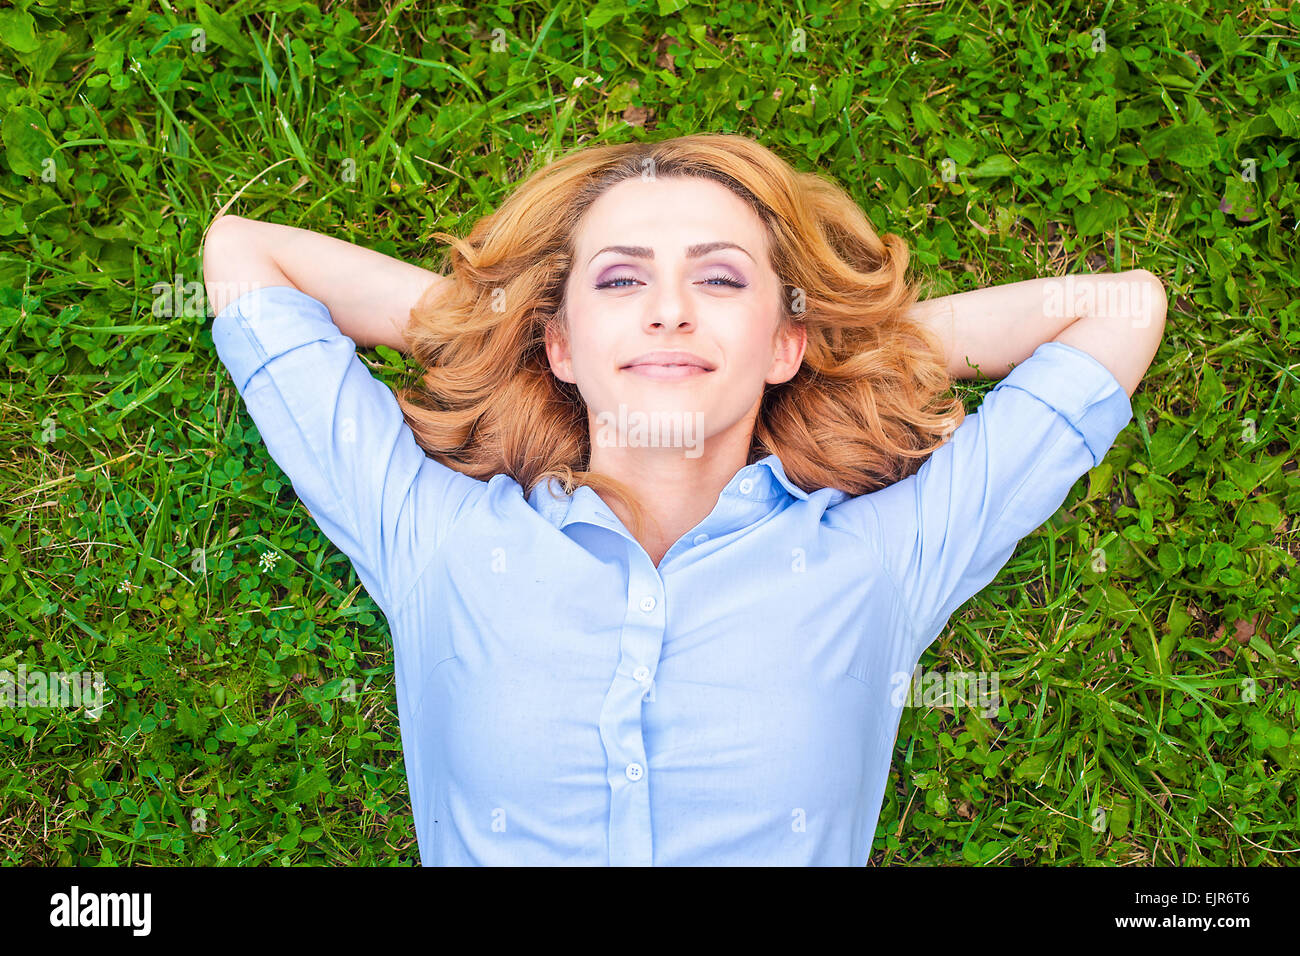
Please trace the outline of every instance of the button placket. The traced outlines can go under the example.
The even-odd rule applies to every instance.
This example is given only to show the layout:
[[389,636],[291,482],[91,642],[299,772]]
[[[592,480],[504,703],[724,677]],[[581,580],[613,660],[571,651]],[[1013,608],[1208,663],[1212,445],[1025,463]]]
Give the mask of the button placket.
[[606,767],[611,801],[608,827],[610,862],[614,866],[651,865],[653,844],[650,819],[648,759],[641,713],[648,689],[653,689],[654,666],[662,652],[664,633],[663,580],[647,554],[633,540],[628,543],[627,602],[617,670],[602,705],[599,726],[608,761]]

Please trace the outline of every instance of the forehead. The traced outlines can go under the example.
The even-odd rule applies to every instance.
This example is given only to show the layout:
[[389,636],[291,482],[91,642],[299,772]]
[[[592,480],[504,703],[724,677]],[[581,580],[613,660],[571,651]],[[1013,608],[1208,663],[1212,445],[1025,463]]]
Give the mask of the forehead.
[[623,181],[606,190],[588,209],[576,236],[577,253],[580,257],[606,245],[614,244],[651,246],[660,255],[681,253],[690,244],[717,240],[737,242],[761,261],[760,252],[766,249],[765,229],[760,219],[749,205],[729,189],[714,181],[697,178],[663,177],[647,181],[638,177]]

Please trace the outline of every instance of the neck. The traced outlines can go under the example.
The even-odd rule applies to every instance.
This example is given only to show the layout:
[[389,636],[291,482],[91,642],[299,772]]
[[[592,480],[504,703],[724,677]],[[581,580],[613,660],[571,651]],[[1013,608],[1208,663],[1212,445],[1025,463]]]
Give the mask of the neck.
[[[753,432],[753,418],[748,415],[725,432],[710,437],[697,457],[688,457],[683,447],[629,447],[623,443],[611,446],[593,442],[589,470],[625,484],[643,507],[647,522],[636,538],[657,567],[672,544],[712,512],[722,491],[739,470],[746,466]],[[605,502],[629,530],[634,530],[631,512],[616,499]]]

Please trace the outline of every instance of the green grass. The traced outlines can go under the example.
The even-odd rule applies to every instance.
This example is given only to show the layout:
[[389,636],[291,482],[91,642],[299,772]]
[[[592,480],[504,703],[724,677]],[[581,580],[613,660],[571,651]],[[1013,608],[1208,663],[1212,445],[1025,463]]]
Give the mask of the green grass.
[[[872,860],[877,863],[1288,865],[1300,860],[1297,530],[1297,131],[1300,10],[1283,5],[1182,3],[658,4],[387,5],[390,11],[280,3],[120,5],[90,2],[0,12],[0,158],[0,502],[0,666],[105,672],[102,718],[64,709],[0,709],[0,859],[11,864],[412,864],[419,860],[402,765],[387,627],[344,558],[318,532],[265,450],[215,352],[202,308],[155,313],[156,283],[201,281],[201,233],[220,207],[330,233],[435,266],[434,230],[462,233],[532,167],[576,145],[703,131],[738,131],[845,184],[880,229],[905,235],[936,294],[1036,276],[1145,267],[1164,279],[1171,301],[1166,337],[1114,449],[921,659],[924,669],[998,671],[1003,704],[995,722],[968,708],[905,710]],[[404,374],[400,355],[364,353],[390,385]],[[992,383],[954,386],[974,402]]]

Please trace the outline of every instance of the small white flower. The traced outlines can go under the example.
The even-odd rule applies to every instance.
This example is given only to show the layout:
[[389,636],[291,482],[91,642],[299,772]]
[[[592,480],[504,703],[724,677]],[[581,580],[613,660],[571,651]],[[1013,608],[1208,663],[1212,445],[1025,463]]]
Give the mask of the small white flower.
[[128,578],[124,578],[123,580],[116,589],[118,593],[128,592],[128,593],[134,590],[134,585],[130,582]]
[[264,571],[269,571],[273,570],[280,557],[278,553],[268,551],[262,553],[259,562],[260,568]]

